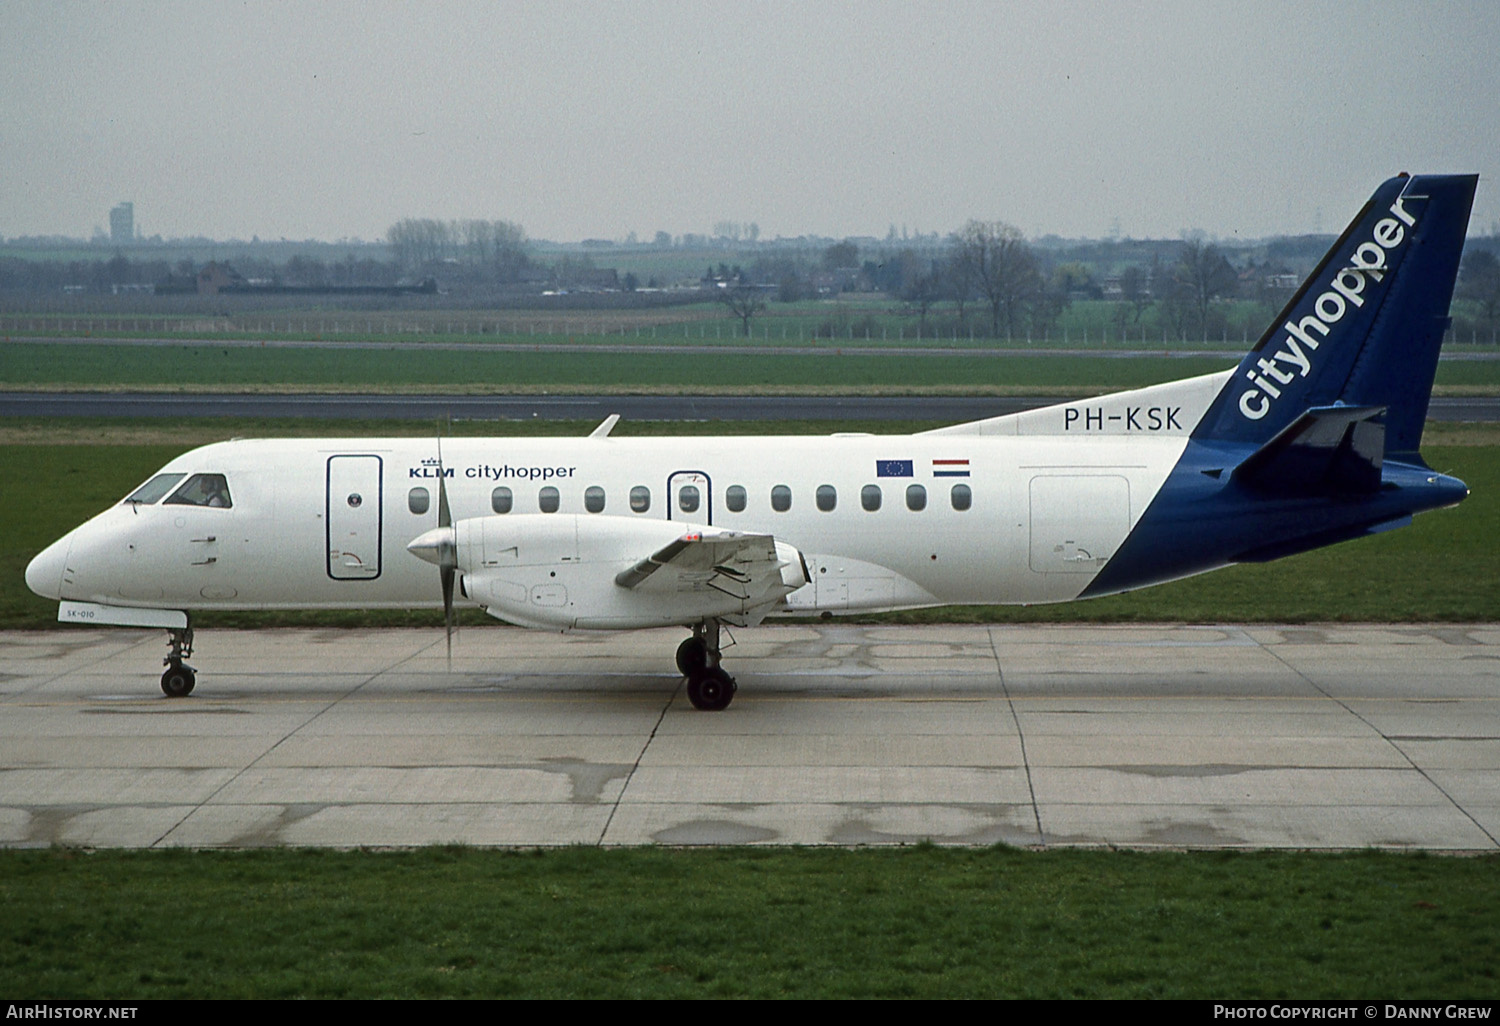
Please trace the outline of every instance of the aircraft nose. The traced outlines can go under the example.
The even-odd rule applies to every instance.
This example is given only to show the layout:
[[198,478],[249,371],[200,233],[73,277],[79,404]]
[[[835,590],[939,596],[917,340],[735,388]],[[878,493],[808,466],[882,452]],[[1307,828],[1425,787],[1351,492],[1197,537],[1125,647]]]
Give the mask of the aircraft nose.
[[60,599],[62,578],[67,558],[70,542],[67,537],[49,545],[28,564],[25,573],[25,580],[29,589],[39,596],[51,599]]

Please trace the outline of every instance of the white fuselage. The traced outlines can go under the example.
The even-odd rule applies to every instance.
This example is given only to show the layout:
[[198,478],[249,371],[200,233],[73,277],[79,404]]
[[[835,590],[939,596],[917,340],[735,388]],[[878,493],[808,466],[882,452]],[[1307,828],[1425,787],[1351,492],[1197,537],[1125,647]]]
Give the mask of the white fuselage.
[[[410,542],[437,526],[441,474],[454,524],[482,524],[491,550],[506,537],[508,524],[547,545],[509,552],[510,570],[479,552],[462,569],[460,581],[499,576],[476,600],[497,616],[530,625],[566,628],[684,621],[675,610],[621,620],[616,610],[590,618],[602,595],[614,606],[613,576],[682,533],[703,527],[767,535],[800,554],[805,580],[766,612],[853,611],[954,603],[1042,603],[1076,598],[1125,539],[1181,456],[1189,431],[1225,377],[1213,376],[916,435],[898,436],[247,440],[213,444],[185,453],[162,468],[161,474],[223,476],[232,500],[227,507],[125,501],[83,524],[35,559],[27,583],[66,602],[175,610],[436,607],[443,603],[433,567],[406,550]],[[515,593],[509,606],[482,597]]]

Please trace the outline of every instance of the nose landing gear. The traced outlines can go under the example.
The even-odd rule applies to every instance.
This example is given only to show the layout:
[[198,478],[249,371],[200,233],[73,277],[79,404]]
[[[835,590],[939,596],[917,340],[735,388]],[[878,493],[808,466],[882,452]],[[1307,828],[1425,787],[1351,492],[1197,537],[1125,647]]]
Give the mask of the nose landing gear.
[[730,704],[737,689],[736,681],[721,668],[720,625],[715,619],[694,626],[692,635],[679,646],[676,655],[677,666],[686,678],[688,698],[694,707],[703,711],[721,711]]
[[161,678],[161,690],[169,697],[184,697],[191,693],[194,688],[196,680],[195,669],[183,662],[183,658],[190,657],[192,653],[193,632],[190,625],[184,628],[169,628],[169,639],[170,653],[163,661],[167,668]]

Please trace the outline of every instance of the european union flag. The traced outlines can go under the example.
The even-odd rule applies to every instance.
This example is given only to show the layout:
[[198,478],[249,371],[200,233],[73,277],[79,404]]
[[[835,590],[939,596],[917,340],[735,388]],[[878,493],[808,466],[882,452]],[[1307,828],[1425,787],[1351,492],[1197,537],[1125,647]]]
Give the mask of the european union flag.
[[912,460],[876,460],[876,476],[880,478],[891,477],[914,477],[914,464]]

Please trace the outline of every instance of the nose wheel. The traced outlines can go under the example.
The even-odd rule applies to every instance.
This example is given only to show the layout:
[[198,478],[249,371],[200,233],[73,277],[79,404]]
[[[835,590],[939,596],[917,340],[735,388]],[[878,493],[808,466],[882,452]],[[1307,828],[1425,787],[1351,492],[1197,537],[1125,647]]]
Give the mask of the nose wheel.
[[191,693],[196,683],[195,670],[182,660],[192,654],[193,633],[191,626],[181,629],[169,629],[169,655],[163,660],[167,668],[161,678],[161,686],[163,693],[169,697],[184,697]]
[[696,709],[703,711],[721,711],[729,705],[738,689],[735,680],[721,668],[720,626],[716,620],[694,626],[694,633],[679,646],[676,655],[677,666],[686,679],[686,689],[689,700]]

